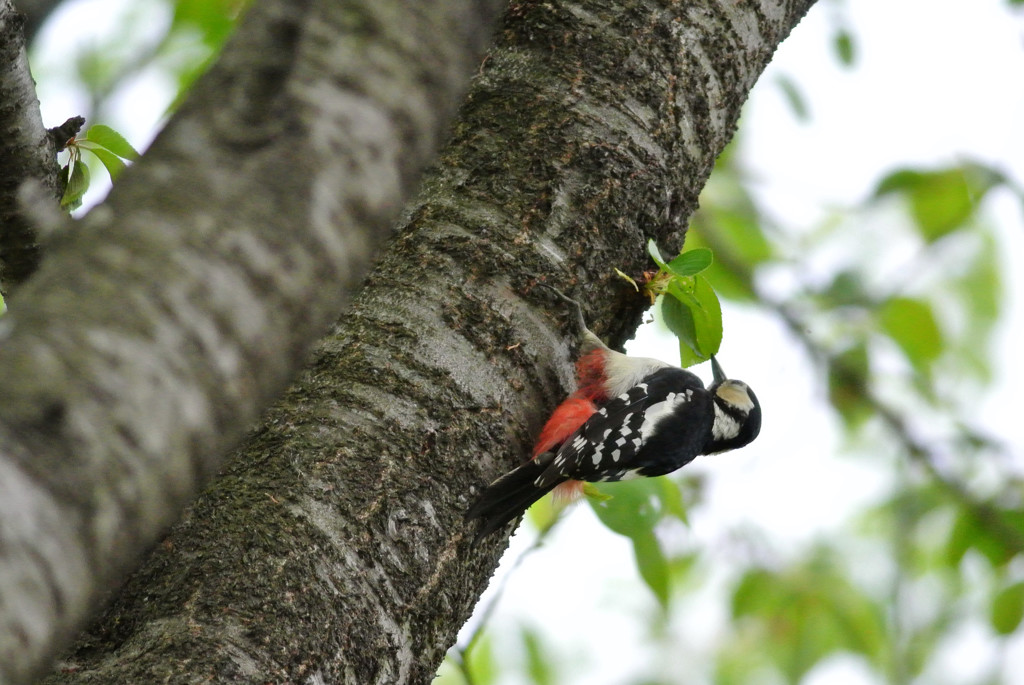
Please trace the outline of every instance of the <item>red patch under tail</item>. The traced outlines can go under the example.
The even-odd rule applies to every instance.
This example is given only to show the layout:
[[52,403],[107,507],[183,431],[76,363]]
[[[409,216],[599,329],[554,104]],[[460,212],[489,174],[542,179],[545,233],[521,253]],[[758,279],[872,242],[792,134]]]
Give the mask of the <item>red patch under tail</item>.
[[542,429],[533,451],[533,457],[551,450],[565,441],[597,411],[596,405],[588,399],[573,396],[569,398],[556,408]]

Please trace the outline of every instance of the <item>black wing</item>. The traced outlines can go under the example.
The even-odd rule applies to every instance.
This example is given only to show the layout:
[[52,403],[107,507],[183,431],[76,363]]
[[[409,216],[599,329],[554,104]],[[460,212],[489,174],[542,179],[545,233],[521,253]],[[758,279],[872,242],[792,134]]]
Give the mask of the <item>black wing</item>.
[[490,484],[467,511],[466,519],[480,519],[481,523],[473,544],[521,514],[535,501],[566,480],[611,481],[638,476],[655,476],[673,471],[699,455],[710,437],[713,413],[712,400],[698,377],[681,369],[668,367],[654,373],[632,389],[610,401],[590,418],[555,452],[547,452],[524,464]]
[[613,481],[631,477],[663,475],[687,463],[700,453],[710,435],[713,418],[712,402],[701,381],[693,374],[678,368],[669,367],[658,371],[630,390],[610,401],[596,413],[572,436],[559,449],[551,464],[536,480],[537,487],[544,488],[569,479],[592,481]]
[[489,485],[481,494],[465,515],[466,520],[479,519],[483,520],[473,541],[474,546],[483,538],[523,513],[531,505],[554,488],[558,482],[545,486],[538,486],[535,482],[549,465],[553,454],[545,453],[511,471]]

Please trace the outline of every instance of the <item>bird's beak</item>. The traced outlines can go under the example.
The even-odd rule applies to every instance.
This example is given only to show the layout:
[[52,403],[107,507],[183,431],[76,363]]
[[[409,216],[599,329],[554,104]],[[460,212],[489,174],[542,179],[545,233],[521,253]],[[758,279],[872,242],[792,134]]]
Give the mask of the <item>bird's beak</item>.
[[718,362],[714,355],[711,355],[711,360],[713,375],[713,379],[716,384],[726,380],[727,376]]

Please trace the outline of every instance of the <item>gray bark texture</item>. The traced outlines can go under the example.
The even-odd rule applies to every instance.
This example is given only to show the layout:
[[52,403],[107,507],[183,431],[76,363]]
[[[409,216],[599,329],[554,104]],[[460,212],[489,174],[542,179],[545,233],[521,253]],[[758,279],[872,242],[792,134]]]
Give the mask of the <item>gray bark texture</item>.
[[[541,279],[584,301],[593,329],[615,343],[631,335],[645,303],[612,270],[638,274],[648,267],[644,245],[653,236],[668,252],[679,248],[701,187],[732,133],[743,101],[772,54],[814,0],[746,2],[643,0],[512,3],[441,156],[359,296],[317,347],[311,363],[175,527],[161,540],[46,682],[61,683],[428,683],[489,579],[505,542],[497,535],[473,551],[462,513],[478,488],[523,459],[547,411],[571,389],[572,333],[558,324],[566,306],[533,286]],[[50,246],[41,271],[19,292],[0,347],[0,645],[18,645],[0,656],[0,680],[25,683],[201,483],[212,477],[220,455],[255,419],[362,276],[361,259],[369,255],[442,128],[451,94],[486,34],[481,9],[376,0],[364,4],[258,3],[223,56],[142,161],[122,177],[107,203]]]
[[25,18],[15,8],[10,0],[0,0],[0,294],[6,298],[14,286],[23,281],[37,268],[40,257],[37,231],[19,209],[18,191],[24,181],[32,180],[54,199],[59,198],[56,150],[42,122],[34,82],[29,71],[24,34]]
[[498,2],[461,0],[410,3],[386,0],[357,4],[298,0],[264,0],[253,5],[215,68],[203,77],[141,163],[126,172],[103,206],[49,241],[41,268],[16,292],[0,328],[0,683],[27,683],[76,634],[104,596],[170,525],[274,397],[282,391],[358,284],[440,142],[488,41]]

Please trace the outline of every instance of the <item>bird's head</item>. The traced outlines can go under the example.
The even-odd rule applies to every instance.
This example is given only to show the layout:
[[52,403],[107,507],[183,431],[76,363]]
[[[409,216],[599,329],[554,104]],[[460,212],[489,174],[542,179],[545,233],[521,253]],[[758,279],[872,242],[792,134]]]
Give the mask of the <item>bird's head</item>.
[[714,356],[711,357],[714,381],[709,389],[714,401],[715,417],[712,429],[712,440],[706,453],[715,453],[740,448],[752,442],[759,433],[761,425],[761,408],[755,393],[747,384],[741,381],[728,378]]

